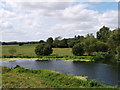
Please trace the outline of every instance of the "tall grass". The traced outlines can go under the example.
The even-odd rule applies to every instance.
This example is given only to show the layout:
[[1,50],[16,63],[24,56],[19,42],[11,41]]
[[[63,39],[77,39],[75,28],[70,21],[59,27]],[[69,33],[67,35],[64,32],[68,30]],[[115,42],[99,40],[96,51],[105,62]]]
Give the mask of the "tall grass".
[[53,71],[47,70],[35,70],[25,69],[19,66],[17,66],[13,69],[5,68],[2,70],[4,71],[3,74],[3,88],[25,88],[23,87],[29,88],[27,87],[32,88],[42,88],[40,87],[45,88],[47,87],[52,88],[50,87],[55,88],[106,88],[110,87],[111,88],[115,88],[115,87],[104,85],[97,81],[93,80],[84,80],[77,78],[75,77],[77,76],[71,76],[65,73],[61,73]]
[[9,60],[11,58],[15,58],[13,59],[18,58],[25,58],[29,59],[30,58],[34,58],[38,60],[65,60],[78,61],[95,61],[93,60],[94,56],[51,56],[53,55],[49,56],[24,56],[16,55],[18,56],[10,55],[2,55],[2,58],[5,58]]

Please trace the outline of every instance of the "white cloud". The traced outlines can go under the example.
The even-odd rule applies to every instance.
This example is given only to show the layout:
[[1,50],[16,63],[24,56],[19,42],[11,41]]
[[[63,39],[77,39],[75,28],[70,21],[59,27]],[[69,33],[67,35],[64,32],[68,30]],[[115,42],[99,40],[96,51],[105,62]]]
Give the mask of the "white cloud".
[[95,34],[101,27],[105,25],[106,26],[110,27],[112,29],[117,28],[118,24],[117,19],[118,21],[118,15],[117,11],[113,10],[102,13],[97,12],[99,11],[89,10],[85,8],[80,9],[78,4],[77,6],[67,8],[62,11],[61,10],[61,14],[56,16],[57,18],[58,19],[62,21],[63,22],[62,24],[58,24],[54,26],[49,29],[50,32],[54,32],[54,33],[53,37],[54,36],[60,35],[64,37],[68,37],[80,34],[81,35],[86,35],[87,33],[91,33]]
[[2,9],[0,9],[0,18],[14,18],[15,17],[15,13],[13,12]]
[[10,1],[12,0],[7,1],[9,0],[5,0],[3,1],[10,2],[75,2],[77,0],[43,0],[45,1],[41,0],[14,0]]
[[14,3],[16,2],[7,2],[6,6],[11,8],[11,10],[0,9],[0,17],[2,17],[2,21],[0,22],[1,28],[0,26],[0,31],[2,31],[3,35],[3,40],[5,41],[14,40],[23,41],[30,40],[28,41],[35,40],[46,39],[51,36],[54,37],[60,36],[65,37],[72,37],[75,35],[85,35],[88,33],[95,33],[101,26],[105,25],[111,28],[116,28],[117,26],[117,22],[118,16],[117,11],[106,11],[108,12],[101,13],[98,11],[87,9],[90,7],[89,4],[81,3],[72,3],[68,2],[62,3],[55,2],[55,3],[43,3],[20,2]]
[[36,10],[40,9],[41,11],[41,9],[48,10],[59,10],[64,9],[73,2],[32,2],[28,1],[30,2],[6,2],[6,6],[7,5],[14,8],[14,9],[18,9],[29,10]]
[[118,27],[118,11],[115,11],[111,10],[113,11],[108,11],[104,13],[100,16],[99,21],[101,24],[101,25],[105,25],[112,28],[113,29]]
[[[80,9],[77,10],[73,8],[74,9],[69,10],[68,8],[68,10],[64,10],[62,13],[62,16],[59,18],[69,21],[73,21],[78,22],[76,21],[81,22],[82,21],[83,22],[93,20],[97,18],[97,14],[99,12],[96,11],[84,9],[82,11],[81,9],[79,10]],[[93,15],[96,15],[96,16],[93,17]]]
[[85,0],[88,2],[101,2],[105,0],[103,0]]
[[13,27],[11,23],[7,21],[0,21],[0,31],[1,33],[6,32],[10,32],[11,29],[13,29]]
[[7,1],[9,0],[5,0],[3,1],[14,2],[116,2],[114,1],[118,2],[120,0],[43,0],[45,1],[41,0],[11,0]]

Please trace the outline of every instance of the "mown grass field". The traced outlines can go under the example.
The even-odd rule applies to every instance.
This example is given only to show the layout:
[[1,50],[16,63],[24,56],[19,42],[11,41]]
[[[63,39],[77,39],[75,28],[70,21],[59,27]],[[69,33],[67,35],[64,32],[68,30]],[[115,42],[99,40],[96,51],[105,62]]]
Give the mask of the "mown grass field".
[[[35,52],[34,52],[36,45],[25,45],[21,46],[17,45],[3,45],[2,48],[2,55],[10,55],[12,54],[8,51],[12,48],[16,49],[16,53],[14,53],[14,55],[18,55],[29,56],[36,56]],[[73,56],[72,51],[72,49],[70,48],[53,48],[53,52],[52,55],[59,56]]]
[[17,65],[14,69],[6,68],[7,67],[2,67],[2,88],[116,88],[116,87],[104,85],[100,83],[97,81],[91,80],[87,80],[86,77],[77,76],[77,77],[75,76],[71,76],[67,74],[48,70],[35,70],[25,69],[18,66]]
[[[18,59],[26,59],[33,58],[31,59],[35,58],[34,59],[36,58],[38,60],[65,60],[80,61],[93,61],[94,59],[94,57],[92,56],[74,56],[72,53],[72,48],[53,48],[53,53],[51,55],[47,56],[39,56],[39,57],[35,54],[34,50],[35,50],[36,45],[25,45],[21,46],[17,45],[3,45],[2,48],[2,56],[4,59],[4,61],[6,57],[6,60],[10,60],[11,57],[13,61],[14,58],[16,61],[16,57]],[[17,51],[13,54],[12,54],[8,51],[11,49],[15,49]]]

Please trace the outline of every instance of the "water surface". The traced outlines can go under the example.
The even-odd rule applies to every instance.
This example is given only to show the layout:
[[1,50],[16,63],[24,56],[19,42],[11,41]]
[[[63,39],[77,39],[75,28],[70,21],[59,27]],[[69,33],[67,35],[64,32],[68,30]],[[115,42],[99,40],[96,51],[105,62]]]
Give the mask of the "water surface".
[[14,61],[2,61],[2,66],[6,66],[12,68],[16,66],[16,65],[20,65],[22,67],[31,69],[40,70],[46,69],[49,70],[53,70],[63,73],[69,73],[70,75],[81,76],[88,76],[90,80],[91,79],[95,79],[102,82],[103,84],[112,85],[118,85],[118,66],[116,65],[110,65],[101,63],[89,62],[76,62],[70,61],[58,60],[44,61],[28,60],[18,60]]

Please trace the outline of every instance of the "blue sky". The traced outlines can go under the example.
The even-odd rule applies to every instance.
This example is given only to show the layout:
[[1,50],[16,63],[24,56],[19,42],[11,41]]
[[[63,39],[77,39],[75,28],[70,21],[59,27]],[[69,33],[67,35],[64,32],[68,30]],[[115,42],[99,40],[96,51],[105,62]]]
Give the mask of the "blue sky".
[[96,3],[94,2],[92,3],[88,2],[94,7],[91,7],[88,9],[97,10],[102,13],[110,10],[118,10],[118,3],[116,2],[104,2]]
[[46,3],[40,2],[7,2],[3,3],[0,2],[0,18],[2,18],[0,21],[0,32],[2,35],[2,37],[0,41],[37,41],[42,40],[40,39],[46,40],[47,38],[52,36],[54,38],[58,36],[60,36],[64,38],[68,38],[73,37],[76,35],[84,35],[84,36],[88,33],[92,33],[95,35],[96,32],[104,25],[110,27],[111,31],[112,30],[118,27],[117,22],[118,18],[117,14],[118,10],[118,3],[116,2],[69,2],[50,2]]

